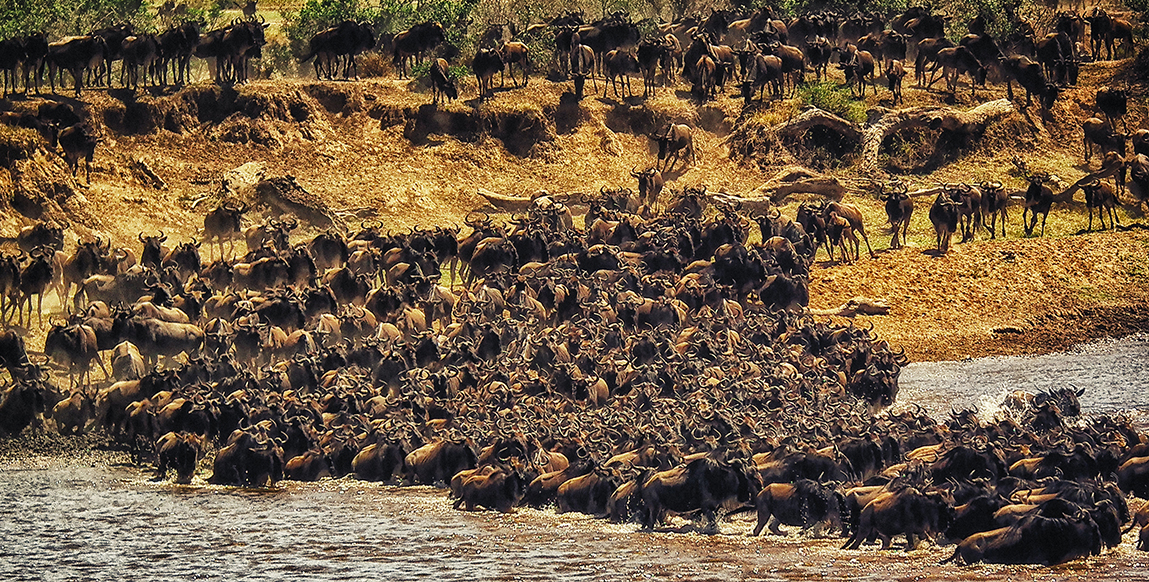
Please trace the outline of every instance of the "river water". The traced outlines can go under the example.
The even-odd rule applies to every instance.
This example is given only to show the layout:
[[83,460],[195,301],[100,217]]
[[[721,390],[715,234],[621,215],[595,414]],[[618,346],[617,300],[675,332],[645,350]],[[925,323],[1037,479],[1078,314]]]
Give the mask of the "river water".
[[[283,580],[811,580],[1149,580],[1149,554],[1135,551],[1132,532],[1121,546],[1098,556],[1054,568],[938,565],[953,549],[926,544],[910,554],[867,546],[858,551],[841,551],[838,538],[750,537],[754,517],[748,513],[725,520],[716,536],[687,532],[644,532],[634,525],[613,525],[584,516],[525,509],[509,514],[452,511],[443,491],[427,487],[395,488],[347,479],[308,484],[285,482],[273,489],[257,490],[150,482],[138,469],[55,459],[28,459],[0,466],[0,580],[278,581]],[[1082,399],[1086,412],[1132,411],[1142,416],[1149,407],[1149,336],[1095,343],[1054,356],[911,365],[904,372],[900,402],[920,402],[941,419],[951,404],[989,411],[1007,390],[1055,388],[1069,382],[1087,389]]]

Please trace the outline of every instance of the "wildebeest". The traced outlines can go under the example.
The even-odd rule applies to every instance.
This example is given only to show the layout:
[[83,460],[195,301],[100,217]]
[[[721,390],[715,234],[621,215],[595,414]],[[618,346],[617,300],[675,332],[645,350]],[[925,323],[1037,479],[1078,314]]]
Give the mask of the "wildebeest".
[[902,90],[903,80],[906,74],[902,60],[896,59],[890,62],[885,73],[888,89],[891,93],[892,105],[896,105],[900,102],[903,102]]
[[707,100],[715,95],[717,88],[718,63],[708,53],[698,59],[693,69],[694,78],[694,82],[692,91],[702,100]]
[[[518,87],[518,82],[515,76],[514,69],[515,65],[518,65],[522,73],[524,87],[528,84],[529,80],[528,73],[528,67],[530,66],[529,51],[527,45],[521,42],[505,42],[500,45],[497,50],[504,64],[504,70],[509,72],[515,86]],[[503,77],[501,77],[501,87],[503,83]]]
[[863,541],[874,536],[880,537],[882,541],[882,549],[889,549],[893,535],[905,534],[907,541],[904,550],[909,551],[916,548],[918,541],[945,531],[952,520],[952,510],[941,496],[933,493],[923,494],[912,487],[896,491],[890,491],[880,494],[862,509],[856,531],[842,549],[858,549]]
[[1149,154],[1142,153],[1138,153],[1126,160],[1125,168],[1128,173],[1129,179],[1127,183],[1127,190],[1137,204],[1139,210],[1149,199]]
[[439,440],[425,445],[408,454],[404,462],[404,478],[411,483],[425,484],[446,483],[459,471],[475,468],[477,461],[477,456],[472,448],[465,442],[454,442],[446,440]]
[[1007,82],[1007,91],[1009,98],[1013,99],[1012,82],[1017,81],[1026,91],[1026,106],[1032,105],[1032,97],[1036,95],[1043,110],[1048,111],[1052,106],[1057,97],[1059,91],[1057,85],[1048,81],[1040,64],[1023,55],[1014,55],[1006,58],[1002,61],[1004,74]]
[[990,233],[992,238],[996,238],[996,221],[1000,216],[1001,222],[1001,236],[1006,237],[1005,226],[1008,214],[1007,210],[1009,202],[1009,193],[1005,191],[1003,184],[999,181],[983,181],[978,185],[982,193],[983,216],[982,223]]
[[115,346],[112,351],[111,362],[112,376],[118,381],[132,380],[142,378],[146,373],[146,367],[143,359],[135,345],[128,341],[123,341]]
[[[855,233],[860,234],[865,242],[869,253],[872,259],[874,257],[874,253],[868,241],[862,215],[858,208],[850,204],[831,201],[825,204],[823,211],[823,215],[828,224],[831,216],[837,215],[847,220],[851,229]],[[854,242],[855,252],[855,259],[859,254],[859,244],[855,238]]]
[[898,182],[891,190],[883,189],[879,198],[885,202],[885,208],[892,236],[890,248],[894,249],[901,248],[905,241],[913,211],[913,202],[908,193],[908,187],[903,183]]
[[630,76],[640,73],[638,61],[634,53],[630,50],[616,49],[606,54],[603,60],[603,67],[606,79],[603,98],[606,98],[607,84],[614,89],[614,95],[619,97],[618,84],[623,86],[623,97],[633,96],[630,86]]
[[[919,87],[926,87],[928,75],[926,67],[930,64],[936,64],[937,54],[944,49],[956,46],[953,42],[944,37],[928,38],[924,39],[917,43],[916,47],[915,68],[915,78]],[[934,68],[930,70],[936,70],[935,66]]]
[[754,90],[757,89],[760,97],[768,83],[772,89],[772,95],[776,98],[782,98],[784,80],[782,60],[774,55],[754,55],[749,70],[744,71],[744,76],[741,87],[744,100],[748,105],[753,97]]
[[659,169],[651,167],[641,172],[636,172],[632,167],[631,175],[638,180],[638,190],[640,199],[644,205],[652,205],[657,202],[658,197],[664,186],[664,180]]
[[167,70],[169,63],[172,69],[172,81],[178,86],[182,86],[188,82],[191,58],[199,41],[201,32],[199,23],[195,21],[187,21],[182,24],[171,27],[159,35],[160,73],[160,82],[164,84],[168,83]]
[[984,561],[989,563],[1054,565],[1078,558],[1101,553],[1101,536],[1098,526],[1086,512],[1061,517],[1046,517],[1036,514],[1028,515],[1012,526],[974,534],[962,541],[949,560],[960,558],[968,564]]
[[335,26],[316,33],[309,41],[308,52],[301,58],[301,62],[306,62],[311,59],[315,59],[314,67],[317,78],[334,78],[338,64],[342,59],[343,65],[342,77],[347,78],[353,75],[357,79],[358,73],[355,56],[364,51],[372,49],[375,44],[375,35],[370,23],[345,20]]
[[132,316],[127,312],[116,317],[113,326],[114,334],[124,340],[132,342],[153,363],[158,356],[174,357],[182,352],[190,356],[198,354],[203,345],[205,335],[202,329],[193,324],[171,322]]
[[810,479],[800,479],[792,483],[774,483],[766,486],[757,494],[756,505],[758,516],[753,535],[757,535],[769,524],[770,533],[783,534],[780,525],[800,526],[804,531],[819,523],[825,523],[844,531],[842,516],[844,501],[841,493]]
[[261,54],[262,47],[266,44],[265,31],[268,26],[266,22],[251,20],[234,23],[225,30],[220,40],[221,44],[218,61],[226,62],[226,68],[219,67],[225,74],[222,78],[223,82],[232,82],[241,83],[246,82],[248,77],[247,64],[249,60]]
[[72,75],[75,94],[80,95],[86,72],[90,70],[94,70],[103,65],[107,48],[106,44],[103,38],[91,35],[83,36],[69,37],[50,44],[47,56],[48,70],[50,85],[54,94],[57,75],[60,77],[61,87],[63,82],[62,71],[66,70]]
[[42,323],[42,307],[43,295],[55,279],[55,274],[53,256],[49,247],[39,247],[29,252],[29,260],[21,269],[17,285],[18,296],[16,306],[19,323],[25,323],[23,306],[27,304],[27,321],[30,322],[32,306],[31,298],[34,294],[37,298],[37,307],[38,323]]
[[[852,60],[840,65],[844,72],[847,84],[851,87],[851,92],[855,93],[864,98],[866,84],[874,85],[875,63],[874,57],[867,51],[859,50],[854,53]],[[856,92],[854,86],[855,82],[857,86]]]
[[666,512],[672,512],[680,514],[700,510],[708,528],[712,530],[717,528],[717,510],[731,503],[747,503],[755,493],[756,488],[748,472],[738,465],[707,455],[700,455],[685,464],[670,470],[655,473],[642,484],[641,495],[646,511],[643,521],[645,527],[652,528],[664,519]]
[[[1023,215],[1023,224],[1026,236],[1032,236],[1039,214],[1042,220],[1041,236],[1044,236],[1045,223],[1053,201],[1053,191],[1045,184],[1051,181],[1051,176],[1046,172],[1040,172],[1033,174],[1026,173],[1026,178],[1029,183],[1025,196]],[[1027,214],[1032,214],[1031,220],[1026,219]]]
[[36,93],[40,93],[44,69],[48,57],[50,45],[45,32],[37,31],[29,34],[21,39],[23,50],[22,68],[23,78],[23,90],[25,95],[34,84]]
[[206,443],[202,436],[187,432],[168,432],[159,438],[156,443],[156,455],[157,459],[156,472],[153,480],[162,480],[169,470],[174,470],[176,474],[175,482],[183,484],[190,483],[199,460],[203,453]]
[[20,379],[13,384],[4,392],[0,392],[0,436],[9,436],[19,434],[35,420],[37,415],[45,411],[45,390],[43,384],[37,380],[27,381]]
[[1110,124],[1096,117],[1090,117],[1082,123],[1085,163],[1089,163],[1094,146],[1100,151],[1100,157],[1104,158],[1108,154],[1112,152],[1124,157],[1126,152],[1126,142],[1128,136],[1115,132]]
[[1108,212],[1110,220],[1110,227],[1115,228],[1117,224],[1115,210],[1118,202],[1115,190],[1109,183],[1096,179],[1080,185],[1084,193],[1089,219],[1088,230],[1092,230],[1093,214],[1096,207],[1102,231],[1105,229],[1104,215]]
[[229,438],[228,444],[218,451],[213,466],[213,473],[208,479],[208,483],[226,485],[240,485],[250,487],[258,487],[272,485],[283,477],[283,465],[282,450],[274,440],[265,437],[261,438],[248,432],[236,430]]
[[659,63],[663,62],[670,49],[666,42],[653,39],[646,39],[640,43],[635,54],[639,69],[644,81],[644,97],[654,94],[657,80],[657,71]]
[[85,171],[86,181],[90,186],[91,182],[90,177],[91,165],[96,147],[99,143],[99,139],[90,125],[86,123],[81,123],[63,129],[59,132],[58,141],[64,153],[64,158],[71,170],[74,179],[81,159],[85,161]]
[[408,60],[413,59],[417,63],[421,62],[424,53],[436,47],[446,39],[445,28],[438,22],[428,21],[413,26],[406,30],[396,34],[393,40],[393,64],[399,71],[399,78],[407,77]]
[[226,239],[229,243],[229,251],[234,253],[234,241],[242,235],[242,216],[248,209],[246,202],[236,206],[225,201],[221,203],[204,217],[204,242],[215,241],[219,248],[219,257],[223,258],[223,243]]
[[2,91],[0,91],[0,97],[6,97],[11,93],[15,93],[17,89],[17,70],[21,62],[25,57],[23,39],[17,37],[0,41],[0,75],[2,75]]
[[21,228],[16,237],[17,247],[26,254],[32,252],[35,248],[44,246],[49,248],[53,251],[63,251],[64,239],[64,228],[53,222],[39,222],[34,225]]
[[935,231],[938,254],[944,254],[948,251],[952,235],[957,230],[960,217],[960,203],[951,199],[950,194],[943,190],[938,195],[930,209],[929,217]]
[[451,99],[452,100],[457,99],[458,93],[454,82],[450,77],[448,70],[448,65],[445,59],[439,58],[434,60],[430,69],[429,74],[433,99],[432,104],[438,104],[441,98]]
[[1116,120],[1121,119],[1124,131],[1128,132],[1128,128],[1125,124],[1125,117],[1128,112],[1128,93],[1125,89],[1114,88],[1103,86],[1097,90],[1095,97],[1095,101],[1097,108],[1105,116],[1111,130],[1116,133]]
[[454,505],[455,510],[462,507],[471,512],[477,507],[482,507],[503,512],[509,512],[522,496],[525,486],[521,475],[516,471],[500,468],[496,468],[493,472],[469,476],[462,481],[459,496]]
[[504,63],[501,56],[497,50],[491,49],[479,49],[476,53],[471,67],[479,82],[478,98],[480,102],[492,94],[493,90],[492,83],[494,75],[504,69]]
[[77,386],[82,383],[85,387],[90,386],[89,373],[92,360],[98,361],[106,379],[109,374],[98,354],[97,340],[94,330],[89,326],[77,323],[68,325],[53,324],[45,337],[44,353],[53,359],[67,365],[72,385]]
[[122,45],[123,63],[123,70],[127,72],[127,79],[124,86],[129,86],[133,89],[138,89],[140,82],[140,68],[143,68],[143,77],[145,88],[150,76],[153,84],[158,84],[159,78],[156,64],[159,57],[159,44],[155,36],[151,34],[141,34],[125,38]]
[[931,74],[940,67],[947,84],[947,90],[952,94],[956,94],[957,83],[960,75],[964,73],[970,77],[971,96],[976,98],[976,86],[984,83],[987,72],[986,67],[979,62],[971,50],[964,46],[943,48],[937,53],[935,65],[931,70]]
[[0,365],[6,369],[13,381],[21,379],[31,379],[38,371],[28,358],[23,338],[15,331],[11,329],[5,329],[0,332]]
[[[684,155],[693,164],[697,163],[696,155],[691,128],[683,124],[670,124],[665,131],[652,137],[659,145],[658,162],[656,169],[669,171]],[[664,168],[660,167],[665,160],[668,165]]]

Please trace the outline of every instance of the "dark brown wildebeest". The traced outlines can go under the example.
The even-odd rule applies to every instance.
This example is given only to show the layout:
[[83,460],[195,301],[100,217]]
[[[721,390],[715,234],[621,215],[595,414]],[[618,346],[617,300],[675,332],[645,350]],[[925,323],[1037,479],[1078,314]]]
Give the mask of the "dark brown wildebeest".
[[983,218],[982,223],[990,233],[992,238],[996,238],[996,222],[999,215],[1001,220],[1001,236],[1006,237],[1005,225],[1007,218],[1007,209],[1009,202],[1009,194],[1005,190],[1002,183],[998,181],[989,182],[985,180],[978,185],[982,192]]
[[941,496],[935,493],[923,494],[911,487],[895,491],[888,491],[877,496],[862,509],[856,530],[842,549],[858,549],[863,541],[876,536],[882,539],[882,549],[889,549],[893,535],[905,534],[907,541],[904,550],[909,551],[915,549],[919,540],[945,531],[952,519],[953,511]]
[[449,75],[448,68],[448,64],[445,59],[439,58],[433,62],[429,72],[433,99],[432,104],[438,104],[441,98],[453,100],[458,98],[458,92],[454,82]]
[[633,51],[621,49],[615,49],[606,54],[603,60],[603,67],[606,79],[603,98],[606,98],[607,84],[614,90],[614,96],[619,97],[618,85],[623,87],[623,97],[633,96],[630,85],[630,76],[640,73],[638,61]]
[[412,26],[407,30],[396,34],[393,40],[393,64],[399,71],[399,78],[405,78],[408,73],[408,61],[412,59],[417,63],[422,62],[423,53],[434,48],[444,41],[446,37],[444,27],[438,22],[429,21]]
[[61,130],[58,137],[58,142],[64,153],[64,158],[71,170],[74,179],[81,159],[85,161],[85,173],[87,185],[91,185],[90,174],[90,168],[94,155],[95,149],[98,144],[99,140],[91,126],[86,123],[80,123]]
[[1106,228],[1104,218],[1106,211],[1110,218],[1110,227],[1115,228],[1117,224],[1115,211],[1118,201],[1114,187],[1106,182],[1102,182],[1099,178],[1080,184],[1084,194],[1089,217],[1088,230],[1092,230],[1093,214],[1096,207],[1102,231]]
[[[683,124],[670,124],[664,132],[652,137],[659,145],[657,169],[669,171],[684,155],[693,164],[697,163],[691,128]],[[664,168],[659,167],[664,160],[669,164]]]
[[929,217],[935,231],[938,254],[944,254],[948,251],[952,234],[957,231],[960,217],[960,203],[952,199],[947,191],[942,190],[938,195],[930,209]]
[[820,523],[826,523],[843,531],[841,513],[845,504],[843,496],[830,488],[808,479],[799,479],[792,484],[786,483],[774,483],[766,486],[756,495],[756,504],[758,519],[752,535],[758,535],[769,524],[770,533],[783,535],[780,525],[800,526],[804,532],[811,527]]
[[502,58],[498,51],[493,49],[479,49],[476,53],[471,67],[479,82],[478,98],[480,102],[484,100],[493,93],[492,83],[494,74],[502,71],[504,67],[504,63]]
[[204,219],[204,242],[215,241],[219,248],[219,257],[223,258],[223,243],[226,239],[229,243],[229,251],[234,254],[234,241],[242,235],[242,218],[248,207],[247,203],[242,203],[238,206],[232,205],[225,201],[207,214]]
[[908,193],[908,188],[904,183],[898,182],[889,190],[883,189],[879,198],[885,202],[885,209],[893,237],[889,247],[893,249],[901,248],[905,241],[913,211],[913,202]]

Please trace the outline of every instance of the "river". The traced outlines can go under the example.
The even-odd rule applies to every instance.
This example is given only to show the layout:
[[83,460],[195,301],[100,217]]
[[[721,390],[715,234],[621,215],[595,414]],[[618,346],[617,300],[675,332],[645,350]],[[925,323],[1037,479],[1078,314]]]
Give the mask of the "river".
[[[939,565],[953,550],[928,544],[908,554],[865,546],[859,551],[841,551],[838,538],[752,537],[753,515],[738,515],[723,522],[718,535],[641,531],[635,524],[615,525],[580,515],[557,515],[551,510],[520,509],[511,514],[454,512],[442,490],[425,487],[396,488],[347,479],[317,483],[284,482],[270,490],[248,490],[195,484],[187,486],[151,482],[139,469],[70,460],[35,458],[0,465],[0,580],[278,581],[283,580],[812,580],[1149,580],[1149,554],[1135,551],[1132,532],[1121,546],[1098,556],[1053,568]],[[1149,337],[1143,335],[1085,345],[1060,355],[911,365],[904,372],[900,402],[920,402],[941,419],[952,404],[990,412],[1007,390],[1052,388],[1069,383],[1087,389],[1081,401],[1087,413],[1129,411],[1143,420],[1149,407]]]

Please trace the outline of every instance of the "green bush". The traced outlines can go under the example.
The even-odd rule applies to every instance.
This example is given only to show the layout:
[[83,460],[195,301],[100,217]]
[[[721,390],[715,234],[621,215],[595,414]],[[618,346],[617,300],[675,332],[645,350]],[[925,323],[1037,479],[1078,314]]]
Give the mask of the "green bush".
[[833,82],[824,81],[819,83],[805,85],[798,88],[798,100],[802,105],[815,107],[856,123],[863,123],[866,119],[866,106],[864,102],[854,100],[848,87],[842,87]]
[[921,3],[905,0],[747,0],[748,4],[756,8],[768,6],[774,9],[776,14],[781,15],[794,16],[813,11],[823,9],[837,10],[845,14],[851,14],[856,11],[876,12],[885,15],[891,15],[904,11],[908,5]]
[[347,19],[371,22],[376,34],[393,33],[406,29],[415,24],[428,21],[437,21],[443,24],[447,34],[447,42],[461,50],[469,47],[472,41],[466,34],[466,23],[479,0],[428,0],[417,5],[409,0],[381,0],[377,3],[367,0],[308,0],[298,11],[287,10],[281,13],[284,20],[284,30],[294,53],[299,56],[306,52],[308,42],[314,34]]
[[288,10],[281,13],[284,23],[284,31],[294,51],[298,54],[305,52],[307,43],[313,35],[344,20],[373,20],[374,12],[358,0],[309,0],[297,11]]
[[85,34],[95,29],[115,23],[129,23],[139,30],[156,30],[150,3],[146,0],[57,0],[49,2],[42,0],[4,0],[0,5],[0,39],[24,35],[34,31],[43,31],[55,38],[64,36]]

